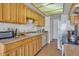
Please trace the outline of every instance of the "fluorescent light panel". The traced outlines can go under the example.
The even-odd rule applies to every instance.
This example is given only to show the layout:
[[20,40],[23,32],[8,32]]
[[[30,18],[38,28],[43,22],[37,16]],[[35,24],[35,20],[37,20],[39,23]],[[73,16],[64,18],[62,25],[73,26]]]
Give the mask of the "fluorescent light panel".
[[62,13],[63,13],[63,3],[34,3],[32,4],[46,15],[51,15],[59,13],[57,14]]

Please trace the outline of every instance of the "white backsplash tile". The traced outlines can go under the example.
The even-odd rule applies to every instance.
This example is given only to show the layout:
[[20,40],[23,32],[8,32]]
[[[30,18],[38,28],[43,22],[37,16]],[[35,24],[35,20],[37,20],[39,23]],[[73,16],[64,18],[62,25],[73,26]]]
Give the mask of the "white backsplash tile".
[[15,30],[17,28],[18,31],[22,32],[35,31],[39,29],[36,27],[32,27],[28,25],[24,24],[17,24],[5,23],[0,23],[0,31],[4,31],[8,30],[8,28]]
[[18,31],[23,32],[25,31],[26,33],[29,29],[30,31],[35,29],[31,28],[33,27],[23,24],[17,24],[5,23],[0,23],[0,31],[5,31],[9,29],[7,28],[11,28],[15,30],[17,27]]

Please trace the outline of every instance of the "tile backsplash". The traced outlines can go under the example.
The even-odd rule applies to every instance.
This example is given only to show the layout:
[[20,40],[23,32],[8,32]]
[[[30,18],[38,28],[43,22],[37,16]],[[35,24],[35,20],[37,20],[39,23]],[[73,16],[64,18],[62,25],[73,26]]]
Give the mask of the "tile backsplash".
[[0,31],[5,31],[9,29],[9,28],[15,30],[17,28],[18,31],[23,32],[29,32],[27,31],[31,30],[29,31],[34,30],[37,28],[32,28],[31,26],[24,24],[18,24],[6,23],[0,23]]

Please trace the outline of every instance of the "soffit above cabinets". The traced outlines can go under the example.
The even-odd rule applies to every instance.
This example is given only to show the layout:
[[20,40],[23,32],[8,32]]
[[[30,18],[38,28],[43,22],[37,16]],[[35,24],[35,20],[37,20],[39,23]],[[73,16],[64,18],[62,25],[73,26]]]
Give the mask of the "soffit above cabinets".
[[33,7],[34,6],[46,15],[52,15],[56,14],[63,13],[63,3],[32,3]]

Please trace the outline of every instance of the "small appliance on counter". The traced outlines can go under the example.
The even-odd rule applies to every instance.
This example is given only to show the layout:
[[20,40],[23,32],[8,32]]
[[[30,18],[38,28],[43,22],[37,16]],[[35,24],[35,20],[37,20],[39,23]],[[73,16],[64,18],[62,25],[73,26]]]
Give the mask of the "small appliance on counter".
[[13,38],[14,36],[14,31],[0,31],[0,39],[4,39]]

